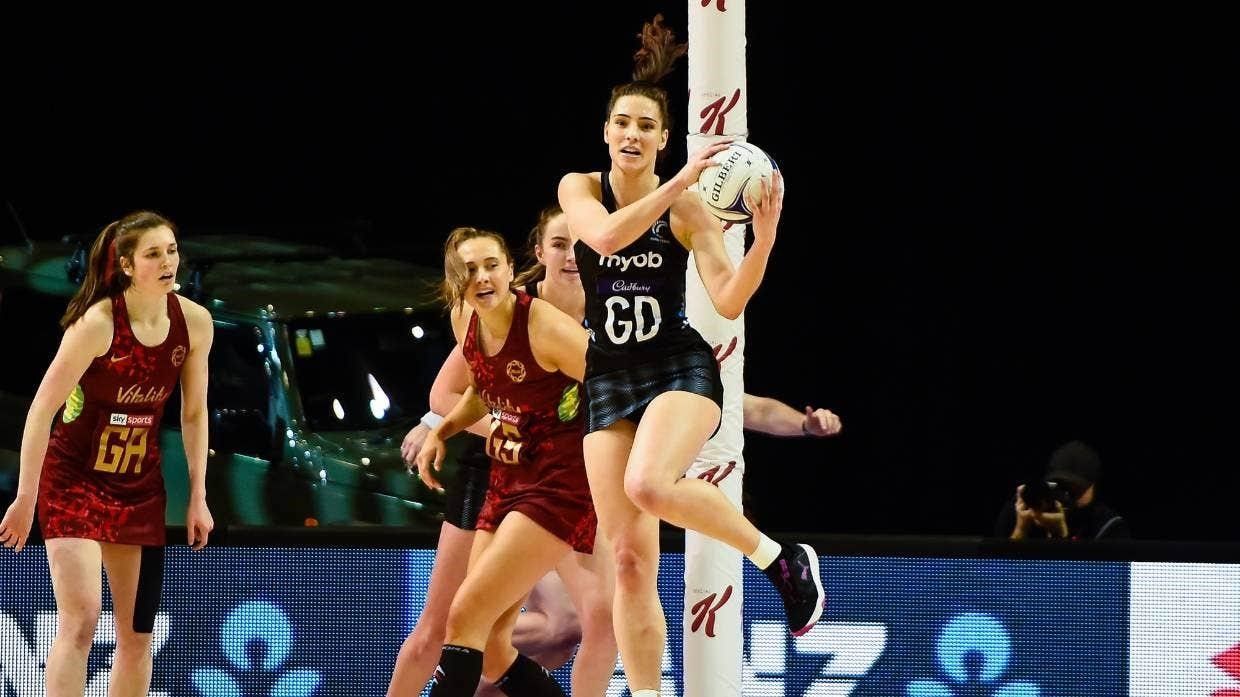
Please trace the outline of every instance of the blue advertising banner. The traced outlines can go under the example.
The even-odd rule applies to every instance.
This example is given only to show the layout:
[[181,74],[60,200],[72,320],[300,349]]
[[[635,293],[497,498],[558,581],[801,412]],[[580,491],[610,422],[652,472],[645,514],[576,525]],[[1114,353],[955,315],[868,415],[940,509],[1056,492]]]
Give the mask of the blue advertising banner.
[[[1158,642],[1166,642],[1180,607],[1191,610],[1194,627],[1219,627],[1218,637],[1204,644],[1193,671],[1209,675],[1213,689],[1234,685],[1235,617],[1210,619],[1221,589],[1234,588],[1236,567],[1198,564],[1192,574],[1159,572],[1160,564],[1142,564],[1141,601],[1133,598],[1132,564],[1107,562],[830,557],[821,562],[829,598],[823,621],[812,631],[794,640],[785,628],[778,598],[758,571],[745,569],[744,695],[943,697],[948,695],[1002,697],[1156,694],[1157,687],[1128,684],[1131,679],[1158,681]],[[161,610],[154,633],[155,671],[151,694],[159,697],[382,696],[398,647],[421,611],[434,555],[428,550],[215,548],[198,553],[170,547]],[[0,696],[31,697],[42,694],[42,668],[55,630],[55,609],[43,548],[35,546],[18,555],[0,551]],[[682,555],[664,554],[659,587],[668,616],[669,642],[663,665],[665,697],[682,695],[681,632]],[[108,593],[90,662],[87,694],[103,696],[113,641]],[[619,667],[608,694],[627,695]],[[1130,667],[1130,655],[1146,655],[1149,665]],[[1161,589],[1174,587],[1180,599],[1172,603]],[[706,626],[709,616],[691,618],[690,625]],[[1236,604],[1228,600],[1219,611],[1234,614]],[[1196,682],[1186,667],[1181,673],[1186,684]],[[555,673],[567,687],[567,667]]]
[[[949,559],[829,558],[822,563],[829,604],[822,623],[804,637],[783,639],[783,691],[753,692],[757,694],[937,697],[953,695],[1012,697],[1087,695],[1105,697],[1126,695],[1128,617],[1128,563]],[[773,638],[757,645],[770,652],[781,613],[778,598],[757,572],[747,569],[745,623],[756,678],[763,678],[762,660],[754,660],[755,636],[765,633]],[[779,669],[781,658],[777,655],[763,660]],[[777,670],[765,680],[778,681]]]
[[[390,667],[409,623],[407,550],[219,548],[192,553],[184,548],[169,548],[161,608],[153,635],[154,667],[151,697],[345,696],[382,695],[386,689]],[[5,549],[0,558],[0,691],[4,697],[40,697],[43,693],[43,666],[55,632],[55,606],[43,547],[33,546],[16,555]],[[88,694],[103,697],[114,643],[110,600],[104,591],[104,608],[88,668]]]

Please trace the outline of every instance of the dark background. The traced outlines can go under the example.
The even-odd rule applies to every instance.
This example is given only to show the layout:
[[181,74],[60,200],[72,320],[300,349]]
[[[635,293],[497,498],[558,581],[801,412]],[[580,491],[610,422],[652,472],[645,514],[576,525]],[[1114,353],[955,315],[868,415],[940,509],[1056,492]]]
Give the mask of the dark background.
[[[845,433],[834,441],[748,439],[748,486],[759,521],[772,528],[831,532],[986,533],[1018,481],[1038,473],[1056,444],[1079,437],[1101,450],[1105,474],[1100,496],[1126,514],[1139,538],[1235,539],[1237,354],[1235,253],[1240,58],[1221,17],[1083,16],[1076,11],[1036,16],[858,16],[809,3],[821,19],[809,19],[800,3],[750,1],[748,14],[750,139],[777,158],[790,186],[780,236],[763,288],[748,307],[748,391],[840,413]],[[8,23],[4,30],[0,183],[34,238],[95,231],[132,208],[154,207],[178,222],[184,235],[225,229],[266,232],[437,263],[445,232],[460,223],[497,228],[518,246],[563,173],[607,166],[601,130],[609,87],[626,79],[640,23],[661,9],[684,35],[686,4],[674,2],[532,3],[529,8],[460,2],[420,16],[187,17],[154,29],[75,22],[76,29]],[[684,65],[669,83],[676,112],[668,164],[684,162]]]

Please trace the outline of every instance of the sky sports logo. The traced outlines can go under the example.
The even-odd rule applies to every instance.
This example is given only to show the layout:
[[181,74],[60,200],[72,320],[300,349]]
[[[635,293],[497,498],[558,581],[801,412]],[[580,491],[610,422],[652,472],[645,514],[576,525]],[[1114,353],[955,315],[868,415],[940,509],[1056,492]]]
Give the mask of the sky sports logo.
[[150,414],[142,415],[133,415],[129,414],[111,413],[109,424],[113,426],[144,427],[152,427],[154,423],[154,416]]

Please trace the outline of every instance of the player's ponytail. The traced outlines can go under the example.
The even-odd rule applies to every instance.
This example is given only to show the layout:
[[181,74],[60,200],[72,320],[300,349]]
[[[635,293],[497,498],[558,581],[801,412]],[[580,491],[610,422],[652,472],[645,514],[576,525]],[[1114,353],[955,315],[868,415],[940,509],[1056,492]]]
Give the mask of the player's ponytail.
[[60,322],[61,328],[67,328],[80,318],[97,301],[123,292],[132,281],[122,268],[125,263],[132,266],[134,250],[143,232],[162,226],[167,227],[176,233],[175,224],[153,211],[136,211],[110,223],[100,232],[92,245],[83,282],[69,303],[66,311]]

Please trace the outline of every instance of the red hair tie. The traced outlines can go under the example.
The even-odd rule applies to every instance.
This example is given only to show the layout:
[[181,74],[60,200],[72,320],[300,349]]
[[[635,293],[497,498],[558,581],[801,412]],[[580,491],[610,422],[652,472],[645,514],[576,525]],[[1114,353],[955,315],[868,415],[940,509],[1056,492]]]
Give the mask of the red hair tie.
[[116,240],[114,235],[108,244],[104,273],[104,283],[105,287],[110,287],[114,279],[116,268]]

